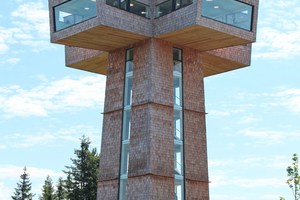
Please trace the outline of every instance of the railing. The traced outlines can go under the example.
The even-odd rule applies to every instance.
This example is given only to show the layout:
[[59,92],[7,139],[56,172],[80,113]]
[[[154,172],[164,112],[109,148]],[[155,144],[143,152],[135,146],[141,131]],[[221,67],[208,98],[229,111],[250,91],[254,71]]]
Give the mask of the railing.
[[231,0],[203,0],[202,11],[202,16],[216,20],[221,22],[241,28],[250,31],[252,30],[252,14],[253,6],[239,1]]
[[96,5],[96,0],[72,0],[57,6],[55,8],[54,6],[54,11],[55,31],[58,31],[66,28],[84,21],[97,16]]

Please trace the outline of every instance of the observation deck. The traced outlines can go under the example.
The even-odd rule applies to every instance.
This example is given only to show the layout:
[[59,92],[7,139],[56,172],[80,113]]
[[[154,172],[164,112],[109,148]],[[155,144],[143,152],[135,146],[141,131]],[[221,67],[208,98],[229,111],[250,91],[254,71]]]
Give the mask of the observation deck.
[[[157,1],[146,0],[49,0],[50,16],[50,20],[51,42],[66,45],[66,65],[71,67],[101,74],[106,74],[107,57],[107,52],[145,40],[154,38],[182,46],[198,50],[203,52],[204,62],[204,75],[208,76],[236,69],[250,65],[251,49],[251,43],[255,42],[256,38],[257,15],[258,9],[258,0],[179,0],[155,0]],[[77,57],[68,53],[76,53]]]

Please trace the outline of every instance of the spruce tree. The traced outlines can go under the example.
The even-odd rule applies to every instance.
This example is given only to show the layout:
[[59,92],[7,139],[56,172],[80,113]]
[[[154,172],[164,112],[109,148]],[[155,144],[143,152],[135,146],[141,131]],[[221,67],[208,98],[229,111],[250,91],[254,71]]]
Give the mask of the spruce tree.
[[53,184],[52,181],[52,179],[48,176],[50,175],[48,175],[43,186],[42,190],[42,194],[39,198],[39,200],[55,200],[56,198],[56,197]]
[[36,195],[32,193],[30,193],[31,189],[32,182],[31,184],[30,180],[30,176],[28,172],[27,174],[27,168],[25,167],[24,166],[23,171],[24,171],[22,175],[20,175],[21,180],[19,181],[21,182],[17,183],[17,188],[15,188],[14,196],[11,196],[13,200],[32,200],[32,198]]
[[81,141],[80,149],[75,149],[74,153],[77,157],[75,159],[71,159],[73,165],[69,166],[65,166],[68,170],[63,172],[67,174],[67,180],[65,181],[67,193],[67,199],[74,200],[72,199],[91,200],[95,200],[97,195],[97,182],[99,170],[99,162],[100,158],[97,152],[96,148],[90,150],[90,146],[91,142],[90,142],[89,138],[85,138],[85,135],[80,139]]
[[58,181],[56,193],[56,200],[63,200],[65,199],[65,195],[64,182],[61,176]]

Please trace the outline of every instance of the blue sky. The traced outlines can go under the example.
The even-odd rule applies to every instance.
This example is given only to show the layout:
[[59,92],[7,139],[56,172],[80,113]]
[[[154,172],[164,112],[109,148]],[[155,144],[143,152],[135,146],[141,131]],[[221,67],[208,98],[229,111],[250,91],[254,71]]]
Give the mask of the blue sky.
[[[207,135],[211,200],[229,200],[278,199],[279,195],[292,199],[291,192],[285,183],[286,177],[285,169],[290,164],[293,153],[300,153],[300,65],[300,0],[260,0],[257,42],[253,46],[252,63],[250,67],[214,76],[205,78],[205,91],[207,118]],[[49,32],[48,5],[47,0],[9,0],[0,2],[0,167],[0,200],[10,199],[23,168],[27,166],[33,185],[33,191],[37,197],[48,173],[55,183],[63,175],[62,171],[65,165],[71,165],[70,158],[74,156],[74,149],[79,147],[79,138],[84,134],[91,138],[93,147],[100,147],[105,81],[106,77],[65,67],[64,62],[64,46],[49,44]]]

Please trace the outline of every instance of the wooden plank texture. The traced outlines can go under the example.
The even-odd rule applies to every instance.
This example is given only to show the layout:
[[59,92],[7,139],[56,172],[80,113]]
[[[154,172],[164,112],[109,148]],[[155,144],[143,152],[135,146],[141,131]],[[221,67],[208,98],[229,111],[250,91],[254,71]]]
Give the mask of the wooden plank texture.
[[208,53],[203,53],[203,65],[204,77],[206,77],[217,74],[222,73],[233,70],[245,67],[248,65],[231,60]]
[[247,40],[231,35],[218,31],[211,29],[198,25],[193,25],[182,29],[161,35],[156,37],[157,39],[161,39],[172,43],[184,46],[202,51],[213,50],[211,49],[216,49],[243,44],[251,43],[251,41]]
[[101,25],[96,27],[95,27],[63,39],[57,41],[54,43],[60,44],[79,47],[100,50],[105,51],[109,51],[125,46],[150,38],[149,37],[130,32],[106,26]]
[[106,75],[107,71],[107,64],[108,56],[108,52],[107,52],[97,56],[84,60],[81,61],[68,66],[69,67],[74,68],[99,74]]

